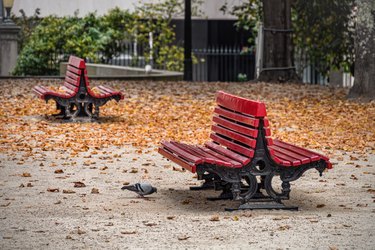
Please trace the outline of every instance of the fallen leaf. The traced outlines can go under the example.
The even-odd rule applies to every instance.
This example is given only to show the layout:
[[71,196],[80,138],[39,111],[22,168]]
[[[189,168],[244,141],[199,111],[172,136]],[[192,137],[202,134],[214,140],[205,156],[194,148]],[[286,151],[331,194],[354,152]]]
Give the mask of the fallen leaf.
[[156,226],[157,224],[158,223],[150,222],[145,222],[144,225],[152,227],[150,226]]
[[0,204],[0,207],[7,207],[12,203],[10,202],[4,204]]
[[65,172],[61,169],[57,169],[53,172],[56,174],[61,174]]
[[91,193],[94,194],[99,194],[99,189],[95,188],[92,188]]
[[180,236],[178,236],[178,240],[183,241],[181,240],[186,240],[190,238],[190,236],[182,235]]
[[129,173],[138,173],[138,169],[134,168],[133,167]]
[[190,203],[191,201],[188,199],[186,199],[181,202],[183,205],[186,205]]
[[24,172],[22,175],[22,177],[31,177],[31,174],[27,172]]
[[220,219],[218,215],[216,215],[212,216],[209,220],[210,221],[219,221]]
[[86,187],[86,185],[82,182],[74,182],[74,186],[75,188],[79,188]]
[[282,225],[284,226],[280,226],[277,230],[281,231],[288,230],[291,228],[289,225]]
[[75,191],[71,190],[63,190],[63,193],[67,194],[71,194],[76,193]]
[[50,192],[59,192],[59,188],[47,188],[47,191]]
[[133,234],[136,234],[136,231],[122,231],[119,233],[127,235]]

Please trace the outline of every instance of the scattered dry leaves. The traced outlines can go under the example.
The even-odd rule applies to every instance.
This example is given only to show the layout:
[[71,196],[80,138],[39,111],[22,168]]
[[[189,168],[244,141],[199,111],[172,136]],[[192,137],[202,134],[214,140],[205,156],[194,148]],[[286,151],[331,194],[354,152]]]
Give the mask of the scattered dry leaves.
[[[44,114],[52,114],[56,112],[54,102],[45,103],[35,97],[31,90],[33,86],[40,84],[40,80],[21,79],[1,80],[0,89],[0,103],[0,122],[7,125],[0,127],[0,152],[26,151],[33,154],[39,151],[51,151],[64,150],[70,153],[73,158],[79,152],[85,152],[91,149],[99,150],[111,146],[123,146],[130,143],[134,146],[141,148],[156,145],[163,139],[183,141],[190,143],[203,143],[208,140],[214,103],[214,95],[217,90],[223,90],[247,98],[264,101],[266,103],[273,136],[301,146],[322,151],[329,154],[333,150],[341,150],[362,153],[375,151],[375,103],[358,103],[346,99],[347,90],[330,88],[312,85],[253,83],[211,83],[161,82],[130,82],[114,81],[104,83],[116,89],[126,90],[128,98],[118,103],[110,102],[101,108],[101,123],[66,123],[52,122],[51,117],[44,118]],[[60,88],[60,80],[43,80],[43,85]],[[93,80],[92,85],[98,85],[104,82]],[[87,165],[95,163],[86,161]]]

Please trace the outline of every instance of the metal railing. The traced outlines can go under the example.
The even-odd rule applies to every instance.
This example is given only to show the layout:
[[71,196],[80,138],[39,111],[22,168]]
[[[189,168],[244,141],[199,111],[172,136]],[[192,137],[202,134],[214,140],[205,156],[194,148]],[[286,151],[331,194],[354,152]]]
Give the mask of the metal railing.
[[222,81],[226,82],[245,81],[254,79],[255,75],[255,57],[254,53],[247,50],[247,48],[242,48],[239,46],[228,47],[230,46],[214,46],[204,49],[194,49],[193,53],[195,61],[193,65],[193,81]]

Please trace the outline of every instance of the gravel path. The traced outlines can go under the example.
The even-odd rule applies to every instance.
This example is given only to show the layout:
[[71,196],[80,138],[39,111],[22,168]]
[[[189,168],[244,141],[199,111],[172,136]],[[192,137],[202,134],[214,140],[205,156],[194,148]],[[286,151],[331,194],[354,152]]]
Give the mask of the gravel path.
[[[141,152],[130,146],[80,153],[75,157],[64,156],[64,151],[45,152],[28,157],[18,154],[0,154],[0,249],[133,249],[137,248],[158,249],[285,249],[375,249],[375,168],[375,155],[362,156],[345,155],[333,160],[335,168],[320,177],[317,172],[311,170],[293,184],[290,203],[299,206],[300,211],[246,211],[224,212],[224,208],[237,205],[229,201],[206,201],[206,197],[216,195],[213,191],[189,191],[188,186],[200,184],[191,173],[183,172],[175,165],[164,159],[152,149]],[[121,191],[120,187],[127,182],[133,183],[140,181],[148,181],[157,187],[159,192],[146,199],[137,198],[133,193]]]

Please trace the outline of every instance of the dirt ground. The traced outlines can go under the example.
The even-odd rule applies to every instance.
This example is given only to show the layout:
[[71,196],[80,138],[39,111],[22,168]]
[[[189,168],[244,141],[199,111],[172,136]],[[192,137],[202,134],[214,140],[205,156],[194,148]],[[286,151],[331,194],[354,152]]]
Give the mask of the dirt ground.
[[[374,170],[375,156],[369,156],[366,161],[350,161],[349,155],[343,159],[350,164],[335,165],[334,169],[320,177],[316,171],[310,171],[294,183],[289,204],[300,206],[300,211],[245,211],[225,212],[223,208],[236,206],[236,202],[226,201],[207,201],[206,197],[217,195],[212,191],[189,191],[188,186],[199,184],[191,173],[173,170],[172,164],[153,151],[141,155],[130,147],[125,148],[113,148],[97,154],[83,153],[73,160],[56,160],[54,154],[49,153],[37,155],[18,165],[12,158],[1,155],[0,171],[0,249],[91,249],[178,248],[225,249],[229,248],[266,249],[375,249],[375,209]],[[148,198],[143,199],[130,192],[120,190],[122,184],[128,182],[132,183],[145,180],[158,188],[158,192]],[[86,187],[74,188],[75,182],[82,182]],[[109,155],[115,155],[114,160],[105,159]],[[76,161],[76,167],[69,166],[72,161]],[[98,189],[98,193],[92,193],[92,189]],[[50,166],[51,161],[55,163],[55,167]]]
[[[47,143],[57,146],[53,150],[47,147],[37,148],[36,142],[29,138],[25,129],[17,133],[17,129],[11,131],[13,126],[43,123],[49,130],[31,131],[37,136],[47,131],[57,130],[65,125],[53,123],[41,115],[27,113],[18,116],[9,111],[0,110],[0,117],[6,130],[2,130],[0,157],[0,249],[181,249],[375,249],[375,156],[373,149],[365,152],[351,152],[330,148],[329,154],[335,167],[320,177],[317,171],[311,170],[292,184],[291,199],[285,203],[298,206],[300,211],[268,211],[262,210],[225,212],[224,208],[238,206],[234,201],[206,201],[207,197],[218,195],[215,191],[190,191],[188,187],[201,184],[192,173],[183,171],[176,165],[168,161],[156,152],[156,145],[154,141],[150,147],[135,147],[131,143],[101,148],[95,147],[73,154],[58,144],[65,139],[56,135]],[[158,188],[158,192],[147,198],[139,198],[133,193],[120,189],[124,183],[134,183],[140,181],[149,182]],[[33,152],[20,150],[28,145]],[[298,131],[287,128],[280,133]],[[4,85],[0,85],[0,90],[6,92]],[[15,98],[15,92],[8,95]]]

